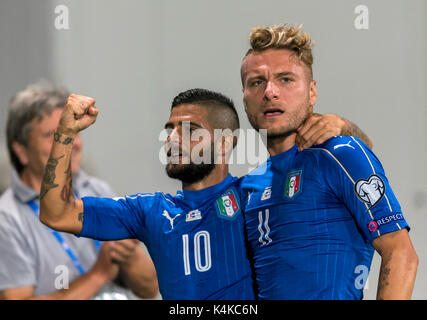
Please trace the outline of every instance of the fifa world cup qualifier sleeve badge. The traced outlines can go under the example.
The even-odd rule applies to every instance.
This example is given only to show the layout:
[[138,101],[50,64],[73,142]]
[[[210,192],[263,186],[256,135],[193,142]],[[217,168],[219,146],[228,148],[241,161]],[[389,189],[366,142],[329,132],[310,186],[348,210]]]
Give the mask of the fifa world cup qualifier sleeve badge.
[[373,174],[367,179],[359,179],[355,184],[354,188],[355,192],[359,199],[372,207],[374,206],[381,200],[385,193],[385,185],[381,178],[377,174]]

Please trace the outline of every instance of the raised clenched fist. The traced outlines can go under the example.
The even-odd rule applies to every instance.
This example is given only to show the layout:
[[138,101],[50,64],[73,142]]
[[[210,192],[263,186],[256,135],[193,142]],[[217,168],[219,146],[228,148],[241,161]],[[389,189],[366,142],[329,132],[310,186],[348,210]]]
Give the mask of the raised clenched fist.
[[72,94],[68,97],[66,105],[61,115],[57,131],[62,134],[74,137],[78,132],[85,129],[91,125],[95,122],[98,114],[98,110],[95,106],[95,99],[86,96],[80,95]]

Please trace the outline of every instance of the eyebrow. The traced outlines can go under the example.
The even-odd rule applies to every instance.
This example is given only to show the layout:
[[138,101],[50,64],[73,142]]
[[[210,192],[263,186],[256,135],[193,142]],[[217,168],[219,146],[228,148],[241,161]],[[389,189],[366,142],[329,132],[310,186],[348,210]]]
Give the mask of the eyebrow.
[[[264,74],[256,72],[256,73],[246,75],[247,80],[248,79],[261,78],[265,78]],[[275,77],[287,76],[288,75],[296,76],[296,74],[290,71],[282,71],[284,72],[279,72],[274,74]]]
[[288,71],[283,71],[285,72],[280,72],[273,75],[277,78],[285,76],[296,76],[296,74],[292,72]]
[[[199,128],[204,128],[201,125],[195,122],[189,121],[183,120],[185,121],[180,121],[180,123],[187,122],[189,122],[190,126],[195,126]],[[173,126],[175,125],[171,122],[167,122],[164,127],[166,129],[175,127]]]

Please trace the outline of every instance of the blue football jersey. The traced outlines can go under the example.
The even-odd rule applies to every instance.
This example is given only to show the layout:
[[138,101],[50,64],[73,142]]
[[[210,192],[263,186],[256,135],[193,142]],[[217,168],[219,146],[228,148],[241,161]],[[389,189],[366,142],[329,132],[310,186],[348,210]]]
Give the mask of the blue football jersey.
[[102,240],[116,240],[128,238],[135,238],[145,243],[153,260],[157,273],[160,291],[164,299],[243,299],[250,300],[255,299],[252,272],[245,244],[244,223],[239,194],[239,180],[229,175],[224,181],[211,187],[198,191],[178,191],[177,196],[161,193],[148,193],[110,199],[110,198],[83,197],[84,216],[82,233],[77,235]]
[[243,178],[241,188],[246,197],[244,201],[247,233],[253,256],[256,279],[260,299],[361,299],[363,295],[363,286],[370,268],[374,251],[371,243],[375,238],[387,233],[408,227],[379,160],[365,144],[353,137],[336,136],[321,145],[299,152],[296,146],[287,151],[269,158],[265,163]]

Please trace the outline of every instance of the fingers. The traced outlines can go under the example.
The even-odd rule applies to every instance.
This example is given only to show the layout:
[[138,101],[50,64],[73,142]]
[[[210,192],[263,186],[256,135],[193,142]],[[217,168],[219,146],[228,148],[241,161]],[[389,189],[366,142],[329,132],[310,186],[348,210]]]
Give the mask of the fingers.
[[302,151],[302,147],[301,147],[305,142],[305,140],[298,134],[296,137],[296,138],[295,142],[298,147],[298,150],[301,151]]
[[113,250],[112,246],[112,242],[103,242],[99,253],[98,258],[95,264],[92,268],[92,271],[104,277],[109,281],[115,278],[119,271],[119,267],[117,263],[115,263],[111,255]]
[[92,116],[97,116],[98,112],[99,112],[98,108],[94,106],[90,106],[88,109],[88,112],[87,113]]
[[139,240],[133,239],[125,239],[127,240],[123,240],[115,241],[113,242],[114,246],[118,248],[122,248],[125,250],[134,251],[139,242]]
[[327,121],[323,120],[321,117],[310,122],[301,130],[302,132],[301,134],[299,133],[306,142],[316,142],[315,138],[319,135],[319,131],[323,131],[331,129],[328,125]]
[[324,129],[320,129],[312,134],[308,139],[303,141],[305,142],[300,145],[301,152],[304,149],[310,148],[311,146],[320,144],[324,142],[328,139],[336,135],[333,131],[326,128],[322,128]]
[[308,130],[309,131],[321,117],[321,115],[317,114],[311,114],[306,120],[302,126],[298,128],[297,133],[298,131],[298,135],[303,136],[305,136]]
[[296,140],[296,142],[299,148],[299,151],[310,147],[313,145],[320,144],[324,142],[333,136],[341,134],[341,120],[338,116],[334,115],[312,115],[307,120],[298,130],[298,134]]
[[99,111],[95,104],[95,99],[86,96],[71,94],[68,98],[64,112],[61,116],[60,123],[61,129],[68,133],[75,134],[93,124],[96,120]]
[[111,255],[113,250],[112,241],[104,241],[101,246],[99,253],[98,259],[100,262],[100,263],[104,265],[112,263],[112,255]]
[[128,240],[115,241],[111,243],[112,251],[111,250],[111,255],[114,261],[120,263],[124,263],[134,254],[137,247],[138,239],[136,242],[130,239]]
[[76,119],[80,119],[82,117],[86,114],[89,114],[89,109],[94,107],[95,103],[95,99],[80,95],[72,94],[68,97],[67,102],[67,106],[73,110]]
[[[313,143],[313,145],[316,145],[324,143],[326,141],[336,135],[337,134],[331,134],[331,132],[323,132],[320,136],[316,138],[316,142]],[[308,148],[311,146],[306,147]]]
[[125,239],[127,240],[113,241],[106,241],[102,243],[100,254],[100,257],[103,256],[103,259],[107,259],[107,261],[114,262],[119,264],[128,262],[130,258],[134,255],[138,247],[139,241],[134,239]]

